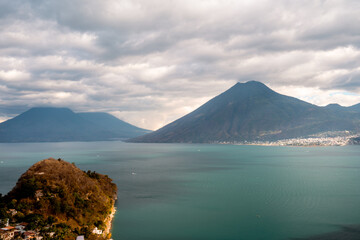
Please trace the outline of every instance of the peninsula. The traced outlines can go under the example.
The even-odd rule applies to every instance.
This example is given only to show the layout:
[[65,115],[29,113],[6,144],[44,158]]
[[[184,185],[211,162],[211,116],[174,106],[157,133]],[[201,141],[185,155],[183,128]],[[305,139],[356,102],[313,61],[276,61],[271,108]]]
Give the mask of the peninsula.
[[30,167],[20,178],[13,189],[5,196],[0,198],[0,209],[1,229],[0,234],[7,239],[27,239],[30,235],[37,239],[74,239],[79,236],[83,236],[87,239],[108,239],[112,237],[110,232],[112,219],[115,211],[114,205],[117,198],[117,187],[107,175],[103,175],[92,171],[82,171],[73,164],[60,159],[49,158],[41,161]]

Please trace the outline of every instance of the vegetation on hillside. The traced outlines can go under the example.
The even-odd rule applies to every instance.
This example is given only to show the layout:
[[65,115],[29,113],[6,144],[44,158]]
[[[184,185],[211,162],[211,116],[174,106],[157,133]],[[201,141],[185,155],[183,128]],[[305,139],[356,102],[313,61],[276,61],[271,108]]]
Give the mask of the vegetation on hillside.
[[[106,225],[105,221],[113,209],[116,198],[117,187],[108,176],[89,171],[85,172],[76,167],[75,165],[59,159],[46,159],[35,164],[21,176],[16,185],[6,196],[0,198],[0,219],[8,218],[15,222],[24,222],[28,223],[27,229],[38,230],[45,238],[49,238],[47,233],[55,232],[54,239],[73,239],[78,235],[85,235],[86,239],[105,239],[107,236],[95,235],[91,233],[94,228],[105,230]],[[10,209],[15,209],[17,214],[11,214]]]

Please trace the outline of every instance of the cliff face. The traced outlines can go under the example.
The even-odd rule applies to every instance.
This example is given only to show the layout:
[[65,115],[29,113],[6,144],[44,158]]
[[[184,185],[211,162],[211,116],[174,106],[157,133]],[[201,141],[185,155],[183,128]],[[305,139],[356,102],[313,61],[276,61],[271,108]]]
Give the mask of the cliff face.
[[35,164],[31,167],[21,176],[16,185],[8,194],[5,198],[8,208],[16,209],[17,213],[15,217],[17,221],[29,222],[30,227],[49,229],[57,234],[58,239],[73,239],[77,235],[86,235],[87,239],[104,239],[106,234],[90,234],[95,227],[102,230],[107,230],[109,223],[109,217],[113,211],[116,198],[117,187],[108,176],[89,171],[85,172],[76,167],[75,165],[62,160],[46,159]]

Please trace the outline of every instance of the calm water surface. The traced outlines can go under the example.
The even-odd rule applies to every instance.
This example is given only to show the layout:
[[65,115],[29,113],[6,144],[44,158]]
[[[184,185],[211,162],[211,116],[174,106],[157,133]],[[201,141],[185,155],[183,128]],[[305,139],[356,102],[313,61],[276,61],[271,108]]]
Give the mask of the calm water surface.
[[91,142],[89,143],[48,143],[0,144],[0,192],[5,194],[14,186],[17,180],[33,163],[48,157],[61,158],[74,163],[84,170],[93,170],[110,176],[119,187],[117,209],[113,229],[113,239],[118,240],[226,240],[253,239],[282,239],[303,238],[315,235],[339,230],[343,225],[360,225],[360,146],[307,148],[217,145],[157,144],[133,144],[118,142]]

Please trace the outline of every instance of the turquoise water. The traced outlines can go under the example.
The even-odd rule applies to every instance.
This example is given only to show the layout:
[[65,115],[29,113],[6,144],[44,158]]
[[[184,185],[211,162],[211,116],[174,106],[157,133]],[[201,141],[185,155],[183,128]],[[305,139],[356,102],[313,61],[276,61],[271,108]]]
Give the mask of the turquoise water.
[[308,148],[217,145],[155,144],[133,144],[118,142],[91,142],[89,143],[48,143],[0,144],[0,192],[4,194],[12,188],[22,173],[35,162],[48,157],[61,158],[74,163],[84,170],[88,169],[109,175],[119,187],[117,209],[113,229],[113,239],[118,240],[203,240],[280,239],[303,238],[339,230],[341,226],[360,224],[360,146]]

